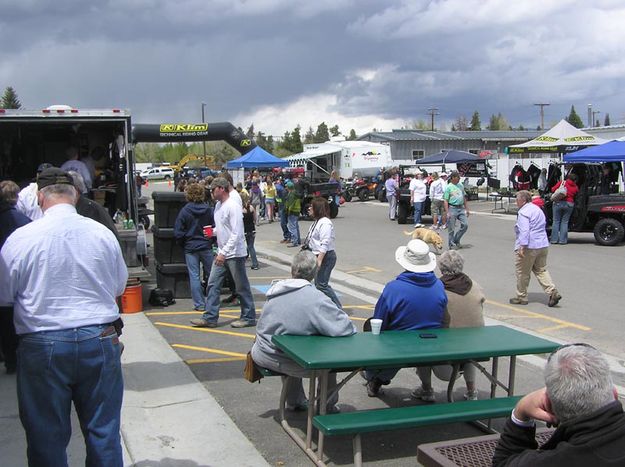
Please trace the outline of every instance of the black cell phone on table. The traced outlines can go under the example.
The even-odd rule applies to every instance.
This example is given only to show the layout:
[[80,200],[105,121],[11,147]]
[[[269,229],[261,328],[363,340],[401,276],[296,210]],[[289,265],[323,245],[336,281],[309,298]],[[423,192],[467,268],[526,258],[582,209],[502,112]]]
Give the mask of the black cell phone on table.
[[438,337],[436,334],[430,333],[420,333],[419,336],[420,338],[429,339],[434,339]]

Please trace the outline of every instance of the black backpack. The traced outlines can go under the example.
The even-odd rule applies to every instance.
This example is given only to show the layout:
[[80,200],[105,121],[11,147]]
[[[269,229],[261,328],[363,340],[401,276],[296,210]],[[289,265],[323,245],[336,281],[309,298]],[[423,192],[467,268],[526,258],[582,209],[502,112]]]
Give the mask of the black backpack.
[[156,288],[151,291],[150,295],[149,300],[150,305],[155,306],[168,306],[176,303],[174,296],[172,291],[167,289]]

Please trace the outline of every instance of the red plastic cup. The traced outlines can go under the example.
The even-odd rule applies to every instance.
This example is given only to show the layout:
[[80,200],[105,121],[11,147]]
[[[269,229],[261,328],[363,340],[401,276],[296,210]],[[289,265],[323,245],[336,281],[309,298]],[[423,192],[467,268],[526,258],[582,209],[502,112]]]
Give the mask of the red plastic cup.
[[204,226],[203,229],[204,236],[208,238],[212,237],[214,233],[213,232],[213,227],[209,225],[208,226]]

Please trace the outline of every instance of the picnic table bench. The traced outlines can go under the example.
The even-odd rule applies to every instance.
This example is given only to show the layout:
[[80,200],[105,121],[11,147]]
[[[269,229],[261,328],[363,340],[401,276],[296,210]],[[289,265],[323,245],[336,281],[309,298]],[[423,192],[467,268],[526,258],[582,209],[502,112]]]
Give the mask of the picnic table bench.
[[354,465],[362,465],[361,434],[380,431],[386,431],[432,425],[461,422],[469,422],[477,420],[504,417],[508,416],[521,396],[514,396],[472,401],[466,401],[444,404],[433,404],[352,412],[317,416],[313,420],[313,425],[327,436],[353,435],[353,445]]
[[[311,371],[308,394],[309,400],[305,438],[301,437],[289,424],[285,417],[285,387],[282,391],[280,406],[281,426],[316,465],[325,466],[323,459],[324,436],[353,435],[354,465],[362,466],[361,433],[385,431],[419,426],[490,419],[508,416],[519,398],[513,396],[516,371],[516,359],[518,355],[549,353],[557,348],[559,344],[503,326],[488,326],[476,328],[429,329],[427,334],[435,334],[436,338],[420,338],[420,331],[384,331],[379,335],[360,333],[345,337],[275,335],[272,339],[276,346],[303,368]],[[337,391],[362,369],[399,368],[448,364],[454,366],[454,374],[464,362],[473,362],[487,376],[491,384],[490,399],[454,402],[450,396],[456,378],[452,376],[448,389],[448,404],[423,405],[332,414],[326,414],[326,403],[328,399],[328,374],[332,371],[349,373],[338,385]],[[498,378],[498,361],[499,357],[510,357],[507,385]],[[490,373],[477,362],[491,359],[493,364]],[[318,430],[317,451],[311,446],[314,428]],[[496,387],[504,388],[507,397],[496,398]],[[316,398],[318,379],[320,396]]]

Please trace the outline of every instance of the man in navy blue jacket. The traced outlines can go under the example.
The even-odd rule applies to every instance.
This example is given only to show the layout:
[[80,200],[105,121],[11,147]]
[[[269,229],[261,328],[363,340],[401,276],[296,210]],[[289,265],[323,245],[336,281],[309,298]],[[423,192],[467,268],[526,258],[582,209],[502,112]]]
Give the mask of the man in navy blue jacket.
[[[394,259],[406,270],[386,285],[376,304],[373,318],[382,319],[382,330],[412,330],[434,328],[441,328],[447,303],[447,297],[442,283],[433,272],[436,267],[436,256],[430,252],[427,244],[421,240],[412,240],[405,246],[399,247],[396,251]],[[370,397],[378,397],[382,385],[388,385],[400,368],[392,368],[380,370],[367,370],[364,375],[367,380],[367,392]]]

